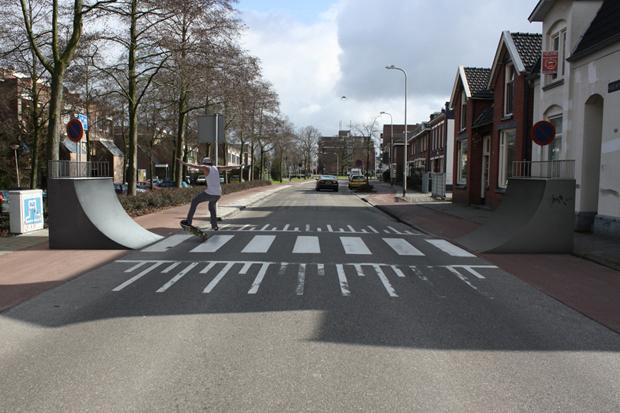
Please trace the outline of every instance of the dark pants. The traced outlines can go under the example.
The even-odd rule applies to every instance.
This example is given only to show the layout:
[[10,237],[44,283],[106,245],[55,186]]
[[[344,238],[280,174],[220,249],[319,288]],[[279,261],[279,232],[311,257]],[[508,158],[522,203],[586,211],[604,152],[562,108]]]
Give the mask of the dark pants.
[[210,214],[210,220],[212,229],[217,227],[216,203],[220,198],[220,196],[207,194],[206,192],[202,192],[193,198],[187,217],[187,223],[192,226],[192,221],[198,204],[205,202],[209,202],[208,206]]

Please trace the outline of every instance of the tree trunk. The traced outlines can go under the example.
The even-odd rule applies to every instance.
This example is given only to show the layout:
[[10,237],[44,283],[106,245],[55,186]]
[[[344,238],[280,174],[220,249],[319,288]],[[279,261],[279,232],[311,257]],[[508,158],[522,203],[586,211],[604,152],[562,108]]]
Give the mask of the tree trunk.
[[127,195],[136,196],[137,182],[138,147],[138,127],[137,129],[138,118],[136,109],[134,105],[130,105],[129,110],[129,159],[127,171],[127,180],[128,186]]
[[33,189],[37,188],[38,183],[39,161],[40,117],[38,109],[39,101],[38,89],[36,71],[36,57],[33,52],[33,64],[31,76],[31,92],[32,98],[31,117],[32,127],[31,131],[32,135],[32,161],[31,165],[30,188]]
[[128,59],[128,91],[129,121],[129,158],[127,176],[128,190],[127,194],[131,196],[135,196],[137,187],[138,139],[137,92],[136,58],[137,44],[137,0],[132,0],[131,7],[130,40]]
[[[175,152],[179,158],[183,155],[184,161],[187,161],[187,155],[185,152],[185,135],[187,119],[187,93],[183,89],[179,97],[178,106],[177,138]],[[181,188],[181,183],[183,176],[183,165],[177,160],[175,160],[176,164],[174,180],[177,188]]]
[[56,161],[59,160],[60,154],[60,129],[61,115],[63,96],[64,67],[59,63],[52,75],[50,89],[49,114],[47,140],[47,147],[48,159]]

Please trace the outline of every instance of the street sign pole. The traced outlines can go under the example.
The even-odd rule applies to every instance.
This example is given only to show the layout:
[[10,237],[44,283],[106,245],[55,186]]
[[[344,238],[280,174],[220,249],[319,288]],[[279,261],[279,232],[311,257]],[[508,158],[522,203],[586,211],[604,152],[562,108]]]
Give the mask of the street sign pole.
[[219,114],[216,113],[215,116],[215,163],[216,167],[219,166],[219,142],[218,138],[219,130]]

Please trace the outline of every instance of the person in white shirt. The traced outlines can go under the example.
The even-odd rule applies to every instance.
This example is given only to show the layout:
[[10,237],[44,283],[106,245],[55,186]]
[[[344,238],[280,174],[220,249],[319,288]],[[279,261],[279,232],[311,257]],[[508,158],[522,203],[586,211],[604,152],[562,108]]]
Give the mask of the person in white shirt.
[[221,196],[220,174],[218,168],[214,166],[210,158],[204,157],[199,165],[184,162],[179,159],[181,163],[190,167],[201,169],[206,177],[206,188],[204,192],[202,192],[192,199],[191,205],[186,219],[181,221],[181,226],[192,226],[193,217],[197,207],[200,203],[207,202],[210,214],[210,221],[212,230],[218,230],[216,204]]

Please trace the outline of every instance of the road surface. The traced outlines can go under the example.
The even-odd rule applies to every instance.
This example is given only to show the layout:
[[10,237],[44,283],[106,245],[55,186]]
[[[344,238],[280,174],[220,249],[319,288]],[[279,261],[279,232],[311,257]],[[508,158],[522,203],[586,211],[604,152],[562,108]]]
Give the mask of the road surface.
[[206,242],[182,232],[86,274],[0,315],[0,412],[160,411],[273,412],[553,412],[620,412],[620,336],[551,299],[494,266],[448,242],[415,231],[372,208],[342,186],[340,193],[316,193],[312,184],[285,189],[224,221],[221,230]]

